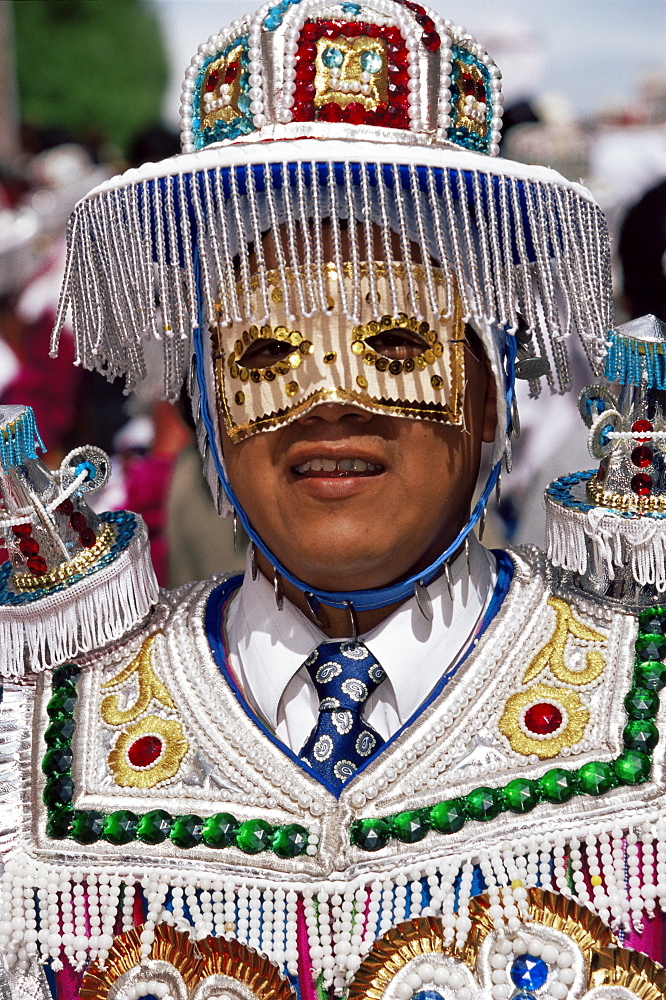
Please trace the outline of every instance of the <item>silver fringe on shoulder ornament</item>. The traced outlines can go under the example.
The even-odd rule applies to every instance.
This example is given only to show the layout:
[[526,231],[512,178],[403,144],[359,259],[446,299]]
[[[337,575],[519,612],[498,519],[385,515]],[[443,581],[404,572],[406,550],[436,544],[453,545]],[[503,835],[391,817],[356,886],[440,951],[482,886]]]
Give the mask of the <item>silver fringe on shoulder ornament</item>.
[[8,677],[52,667],[123,636],[146,616],[157,599],[157,584],[151,564],[145,525],[136,515],[121,511],[97,515],[87,503],[85,495],[102,487],[110,477],[110,459],[101,449],[90,446],[76,449],[65,457],[58,472],[51,472],[37,455],[37,448],[43,449],[31,407],[0,406],[0,538],[10,558],[0,566],[0,676]]
[[579,586],[591,593],[621,600],[629,608],[639,609],[661,600],[666,592],[666,419],[664,412],[666,381],[666,324],[651,314],[623,324],[608,335],[605,374],[608,383],[620,386],[617,394],[607,384],[586,387],[579,397],[579,410],[588,430],[589,453],[600,462],[598,469],[564,476],[551,483],[546,492],[547,534],[548,557],[554,565],[576,575]]

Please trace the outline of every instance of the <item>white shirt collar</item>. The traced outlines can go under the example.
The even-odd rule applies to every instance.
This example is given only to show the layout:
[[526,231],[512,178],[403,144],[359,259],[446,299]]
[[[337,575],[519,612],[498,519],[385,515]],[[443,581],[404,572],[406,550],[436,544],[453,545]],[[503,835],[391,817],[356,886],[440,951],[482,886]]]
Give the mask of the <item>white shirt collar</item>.
[[[452,600],[443,574],[428,587],[433,607],[433,621],[429,624],[419,611],[415,598],[409,599],[376,628],[361,637],[385,671],[391,686],[400,723],[406,722],[470,641],[493,592],[496,577],[495,558],[470,535],[468,568],[464,552],[451,564]],[[277,610],[272,584],[260,574],[252,581],[249,554],[243,584],[228,606],[225,623],[230,666],[249,701],[274,730],[280,701],[290,681],[299,671],[308,655],[327,637],[285,598],[282,611]]]

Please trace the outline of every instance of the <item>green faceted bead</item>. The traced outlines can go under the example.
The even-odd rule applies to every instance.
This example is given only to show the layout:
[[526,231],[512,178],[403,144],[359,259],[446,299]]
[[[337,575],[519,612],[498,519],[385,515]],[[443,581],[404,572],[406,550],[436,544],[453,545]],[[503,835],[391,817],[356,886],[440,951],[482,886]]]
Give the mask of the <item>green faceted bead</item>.
[[518,813],[524,813],[529,811],[537,805],[540,799],[538,782],[526,779],[518,778],[509,782],[503,790],[504,798],[507,807],[512,811]]
[[51,747],[69,745],[75,730],[75,721],[71,718],[63,717],[56,719],[50,723],[45,732],[44,737],[47,746]]
[[461,829],[466,820],[466,816],[463,802],[459,799],[454,799],[441,802],[432,807],[430,811],[430,821],[432,828],[441,833],[451,833]]
[[542,796],[548,801],[555,803],[563,803],[572,798],[578,790],[575,772],[560,768],[552,768],[537,780]]
[[617,782],[614,770],[610,764],[592,761],[585,764],[578,770],[578,782],[582,792],[592,795],[597,795],[605,793],[615,786]]
[[77,698],[76,690],[70,684],[57,690],[50,699],[47,705],[47,713],[51,719],[72,715],[76,706]]
[[306,852],[308,844],[308,830],[304,827],[298,824],[291,824],[277,828],[273,836],[271,844],[273,850],[276,855],[282,858],[291,858],[299,856]]
[[212,848],[223,848],[231,845],[235,843],[235,839],[239,826],[237,819],[231,814],[222,812],[214,815],[210,817],[205,821],[202,833],[202,838],[205,844]]
[[195,846],[201,842],[204,820],[199,816],[192,814],[187,814],[175,818],[170,835],[171,841],[177,846],[184,849],[190,848]]
[[72,836],[79,843],[87,845],[98,841],[102,835],[104,830],[105,818],[104,814],[95,810],[75,811],[72,824]]
[[407,843],[414,843],[422,840],[429,833],[430,825],[427,815],[419,810],[412,810],[408,811],[404,811],[392,817],[390,823],[392,832],[395,837],[402,842]]
[[257,854],[269,848],[271,839],[273,832],[273,826],[264,820],[258,819],[248,820],[240,824],[236,837],[236,843],[239,848],[246,853],[251,854]]
[[350,829],[350,836],[351,842],[362,850],[371,852],[379,850],[386,846],[391,837],[391,828],[388,822],[379,818],[368,818],[354,821]]
[[635,668],[635,683],[639,686],[650,690],[657,691],[661,690],[666,684],[666,664],[659,661],[650,660],[646,660],[638,663]]
[[70,746],[62,746],[49,749],[42,760],[42,771],[47,775],[58,775],[70,772],[72,761],[72,752]]
[[471,791],[465,798],[466,811],[470,818],[478,820],[485,821],[495,818],[502,811],[503,805],[502,793],[501,790],[482,786]]
[[136,836],[138,825],[138,817],[132,812],[128,810],[122,810],[111,813],[107,817],[104,825],[103,834],[104,839],[110,843],[116,845],[122,845],[134,840]]
[[649,753],[658,744],[659,734],[657,727],[650,720],[635,720],[627,724],[623,732],[624,746],[630,749]]
[[635,719],[654,719],[659,706],[659,698],[655,691],[640,687],[633,686],[625,697],[624,702],[625,709],[629,717]]
[[173,819],[170,814],[163,810],[157,809],[146,813],[139,818],[137,829],[137,839],[145,843],[153,845],[161,843],[170,835]]
[[646,780],[650,777],[651,769],[651,760],[650,756],[637,750],[631,749],[627,749],[620,754],[613,764],[614,771],[619,779],[623,784],[636,785]]
[[644,609],[638,616],[639,626],[639,632],[643,634],[658,635],[666,635],[666,608],[660,607]]
[[65,807],[49,810],[46,826],[46,833],[49,838],[56,839],[62,839],[68,836],[71,832],[74,813],[72,807],[66,806]]
[[666,636],[662,635],[640,635],[635,643],[636,652],[641,659],[652,660],[661,660],[666,658]]
[[65,686],[71,682],[76,683],[81,673],[81,669],[76,663],[68,663],[54,670],[52,677],[52,685],[53,689],[59,688]]
[[66,774],[51,777],[47,780],[43,794],[43,801],[49,807],[56,807],[66,805],[70,803],[73,797],[74,791],[74,784],[71,775]]

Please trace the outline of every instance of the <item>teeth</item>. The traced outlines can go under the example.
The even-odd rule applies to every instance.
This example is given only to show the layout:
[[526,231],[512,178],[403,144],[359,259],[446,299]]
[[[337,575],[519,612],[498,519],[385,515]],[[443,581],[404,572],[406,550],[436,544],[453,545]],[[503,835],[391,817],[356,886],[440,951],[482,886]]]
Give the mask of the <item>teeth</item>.
[[336,471],[345,472],[372,472],[380,470],[381,466],[366,462],[358,458],[347,458],[337,461],[330,459],[324,459],[316,458],[299,466],[295,467],[295,471],[300,474],[304,474],[308,472],[332,472]]

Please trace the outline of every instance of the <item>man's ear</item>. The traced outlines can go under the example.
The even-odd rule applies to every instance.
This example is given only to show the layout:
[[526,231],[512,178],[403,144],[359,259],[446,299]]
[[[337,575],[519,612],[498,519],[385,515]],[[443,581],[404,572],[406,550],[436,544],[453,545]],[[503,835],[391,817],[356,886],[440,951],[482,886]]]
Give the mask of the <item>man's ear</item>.
[[486,443],[491,443],[495,440],[497,424],[497,384],[489,363],[486,363],[487,380],[486,383],[486,392],[482,430],[482,440]]

